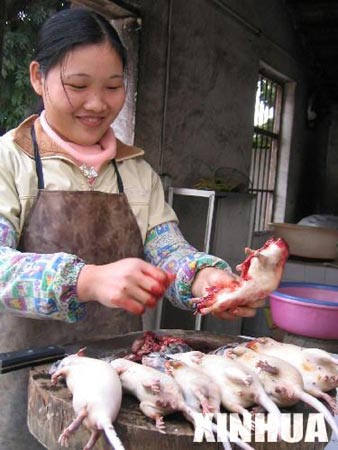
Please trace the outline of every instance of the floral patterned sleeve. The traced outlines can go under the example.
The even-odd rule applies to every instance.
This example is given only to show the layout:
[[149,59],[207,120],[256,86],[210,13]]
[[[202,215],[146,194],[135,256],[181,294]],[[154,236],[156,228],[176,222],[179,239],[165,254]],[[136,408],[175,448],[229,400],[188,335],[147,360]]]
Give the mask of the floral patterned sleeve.
[[200,252],[188,243],[184,238],[176,222],[165,222],[151,229],[147,234],[145,245],[145,253],[147,261],[165,270],[176,274],[175,282],[170,286],[166,293],[166,297],[170,300],[172,304],[183,309],[193,310],[196,307],[188,302],[192,298],[191,289],[191,285],[198,270],[207,267],[214,267],[227,270],[231,270],[230,266],[223,260],[215,256]]
[[77,322],[83,318],[86,310],[84,304],[78,302],[76,289],[77,279],[84,262],[74,255],[64,253],[46,254],[23,253],[16,250],[18,241],[15,230],[9,221],[0,217],[0,312],[8,312],[28,317],[44,319],[51,319],[69,322]]

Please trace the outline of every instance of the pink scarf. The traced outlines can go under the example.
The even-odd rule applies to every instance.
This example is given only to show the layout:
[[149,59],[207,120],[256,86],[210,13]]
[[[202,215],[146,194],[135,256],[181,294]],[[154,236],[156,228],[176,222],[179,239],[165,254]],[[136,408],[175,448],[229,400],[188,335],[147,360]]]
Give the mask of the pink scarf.
[[63,140],[58,134],[54,132],[47,122],[45,111],[43,111],[40,116],[40,120],[42,128],[51,139],[68,153],[72,158],[76,160],[79,166],[89,169],[93,169],[97,173],[104,163],[116,157],[116,139],[111,126],[107,131],[98,144],[87,146],[80,145]]

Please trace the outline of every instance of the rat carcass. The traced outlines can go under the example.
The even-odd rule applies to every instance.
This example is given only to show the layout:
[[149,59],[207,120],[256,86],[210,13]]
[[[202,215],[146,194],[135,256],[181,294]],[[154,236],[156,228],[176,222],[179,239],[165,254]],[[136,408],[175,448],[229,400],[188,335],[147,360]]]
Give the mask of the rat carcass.
[[327,402],[335,413],[338,413],[337,402],[326,392],[338,387],[338,359],[334,357],[326,351],[318,348],[307,348],[292,344],[279,342],[269,337],[259,337],[247,343],[246,346],[257,353],[264,355],[266,354],[280,358],[286,361],[292,361],[292,365],[296,367],[302,375],[304,384],[304,390],[308,393]]
[[62,431],[58,441],[63,446],[68,446],[70,436],[79,428],[82,423],[92,432],[90,438],[83,450],[89,450],[93,448],[103,430],[114,450],[124,450],[124,446],[117,435],[113,425],[120,409],[122,398],[122,388],[120,380],[115,370],[108,362],[98,359],[84,356],[85,349],[81,349],[75,354],[66,357],[56,364],[51,367],[50,371],[52,383],[56,384],[59,378],[65,378],[67,385],[73,396],[73,407],[76,417],[72,423]]
[[210,313],[215,313],[234,310],[238,306],[248,304],[253,301],[267,297],[273,291],[278,287],[282,277],[285,264],[289,254],[288,244],[281,238],[276,239],[272,238],[266,242],[262,248],[255,250],[246,247],[245,253],[249,256],[235,268],[240,273],[240,277],[232,279],[226,286],[215,286],[208,288],[207,294],[203,297],[191,300],[191,303],[196,304],[197,312],[203,315]]
[[[199,399],[196,399],[191,390],[188,386],[182,390],[182,385],[177,383],[177,378],[153,368],[124,358],[118,358],[111,361],[111,365],[115,368],[120,377],[122,385],[124,391],[136,397],[140,402],[139,406],[142,412],[148,417],[154,420],[157,428],[159,432],[165,433],[165,426],[163,417],[176,412],[181,412],[189,422],[196,426],[195,414],[201,412],[202,404],[211,411],[219,411],[220,402],[220,397],[217,386],[212,391],[213,398],[211,404],[211,398],[206,396],[203,398],[196,394]],[[235,443],[244,450],[254,450],[251,446],[238,439]],[[230,442],[227,440],[222,444],[225,450],[231,450]],[[194,388],[199,381],[194,376]],[[174,371],[174,366],[170,366],[167,372]],[[202,393],[204,389],[201,387],[198,392]],[[213,431],[216,431],[216,427],[213,423]],[[204,383],[201,377],[199,384]],[[178,361],[171,361],[173,364],[178,363]],[[223,434],[227,438],[227,431]],[[187,380],[189,386],[191,380]],[[200,374],[196,373],[197,378]]]
[[246,365],[256,372],[266,392],[276,405],[280,407],[288,407],[296,405],[300,400],[312,407],[323,415],[338,438],[338,428],[330,411],[315,397],[304,391],[304,385],[302,375],[298,369],[287,361],[275,356],[255,352],[246,346],[240,345],[236,347],[224,350],[223,357],[236,360]]

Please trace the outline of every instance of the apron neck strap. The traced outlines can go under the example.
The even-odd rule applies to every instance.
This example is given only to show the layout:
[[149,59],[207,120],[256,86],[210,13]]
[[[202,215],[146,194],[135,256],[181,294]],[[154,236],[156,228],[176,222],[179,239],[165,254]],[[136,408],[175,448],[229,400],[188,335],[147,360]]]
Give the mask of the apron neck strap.
[[36,170],[38,181],[38,189],[44,189],[44,180],[42,166],[41,160],[38,147],[34,125],[31,128],[31,134],[33,146],[36,169]]
[[115,159],[113,159],[112,161],[111,159],[113,166],[114,166],[117,178],[118,190],[120,194],[123,193],[124,193],[124,188],[123,184],[122,179],[118,170],[117,164]]
[[[41,159],[37,142],[35,130],[34,125],[31,128],[31,135],[33,146],[35,162],[36,170],[38,181],[38,189],[44,189],[44,179]],[[118,170],[117,164],[115,160],[116,159],[111,160],[111,161],[114,167],[117,178],[118,190],[120,194],[124,192],[124,188],[123,184],[122,179]]]

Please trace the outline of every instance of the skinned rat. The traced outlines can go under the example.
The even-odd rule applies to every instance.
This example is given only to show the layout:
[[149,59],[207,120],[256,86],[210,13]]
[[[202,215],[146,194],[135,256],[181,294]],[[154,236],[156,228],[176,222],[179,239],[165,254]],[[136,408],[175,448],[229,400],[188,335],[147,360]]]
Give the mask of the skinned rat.
[[214,384],[210,377],[198,367],[192,367],[184,362],[171,359],[171,357],[163,352],[153,352],[142,357],[142,364],[153,368],[162,372],[167,373],[173,377],[180,387],[187,403],[196,410],[203,413],[214,412],[220,412],[221,396],[218,386]]
[[[213,382],[212,378],[199,368],[192,367],[182,361],[172,360],[165,361],[165,369],[176,381],[181,388],[185,399],[186,404],[196,411],[202,412],[203,414],[212,413],[219,413],[221,409],[221,394],[219,386]],[[254,450],[251,446],[239,439],[235,441],[239,447],[245,450]],[[231,446],[229,441],[223,443],[224,450],[230,450]]]
[[221,395],[219,387],[213,383],[211,378],[199,368],[193,368],[181,361],[168,360],[165,364],[166,372],[172,376],[181,388],[186,402],[190,406],[195,410],[204,413],[216,413],[220,411],[221,399]]
[[338,413],[337,402],[326,392],[338,387],[338,359],[333,357],[327,352],[321,349],[313,348],[308,348],[302,347],[292,344],[278,342],[271,338],[265,337],[260,337],[249,342],[245,345],[259,354],[266,354],[280,358],[287,361],[292,361],[292,363],[300,372],[303,378],[304,386],[304,390],[315,397],[325,400],[336,414]]
[[58,440],[61,446],[68,446],[70,435],[76,431],[82,423],[92,432],[89,440],[83,450],[89,450],[93,448],[103,430],[114,450],[124,450],[124,446],[117,435],[112,424],[115,420],[120,409],[122,398],[122,389],[119,377],[111,365],[107,362],[97,359],[83,356],[85,349],[81,349],[77,354],[71,355],[64,358],[57,366],[53,366],[50,372],[52,375],[52,383],[55,385],[60,377],[65,377],[67,385],[73,396],[73,407],[76,417],[72,423],[62,432]]
[[288,407],[293,406],[300,401],[302,401],[323,414],[328,423],[338,438],[338,428],[330,411],[316,398],[304,391],[304,385],[302,376],[297,368],[285,360],[266,354],[257,353],[249,348],[243,346],[239,346],[234,348],[224,350],[223,357],[238,360],[249,367],[256,372],[263,385],[264,389],[271,399],[280,407]]
[[[165,433],[165,427],[163,417],[175,412],[182,412],[188,421],[195,425],[194,414],[201,411],[199,401],[195,399],[192,393],[187,399],[184,395],[180,386],[177,382],[171,375],[159,371],[150,366],[143,365],[123,358],[119,358],[111,361],[111,364],[116,370],[120,377],[122,385],[124,391],[136,397],[140,402],[140,409],[146,416],[154,420],[157,428],[161,433]],[[245,450],[254,450],[251,446],[239,440],[237,440],[237,445]],[[225,450],[231,450],[231,446],[228,440],[222,444]],[[211,412],[211,403],[208,406]],[[216,389],[214,395],[218,395]],[[204,399],[200,399],[204,404]],[[217,427],[213,427],[214,432]],[[212,405],[216,408],[215,404]]]
[[261,299],[267,297],[271,292],[277,288],[281,280],[285,264],[289,254],[288,245],[282,238],[277,239],[271,238],[266,242],[262,248],[255,250],[246,247],[245,252],[248,256],[243,262],[235,268],[240,273],[240,277],[231,281],[225,286],[216,286],[208,288],[208,292],[204,297],[196,299],[192,299],[191,302],[196,304],[198,312],[203,315],[210,313],[217,313],[228,310],[234,310],[237,306]]
[[276,417],[280,416],[280,412],[278,408],[266,394],[256,374],[240,362],[228,360],[218,355],[206,354],[196,351],[171,355],[172,359],[182,361],[191,366],[199,368],[208,374],[219,388],[221,393],[221,401],[224,408],[231,412],[242,414],[248,413],[247,408],[257,404],[260,405],[270,413],[274,413]]
[[120,378],[123,390],[128,393],[136,397],[140,402],[139,406],[142,412],[148,417],[155,420],[155,424],[158,430],[164,434],[165,428],[163,417],[176,412],[182,412],[188,420],[194,422],[193,415],[195,411],[191,409],[186,405],[180,388],[174,379],[170,376],[154,369],[123,358],[118,358],[110,362],[111,366],[116,370]]

